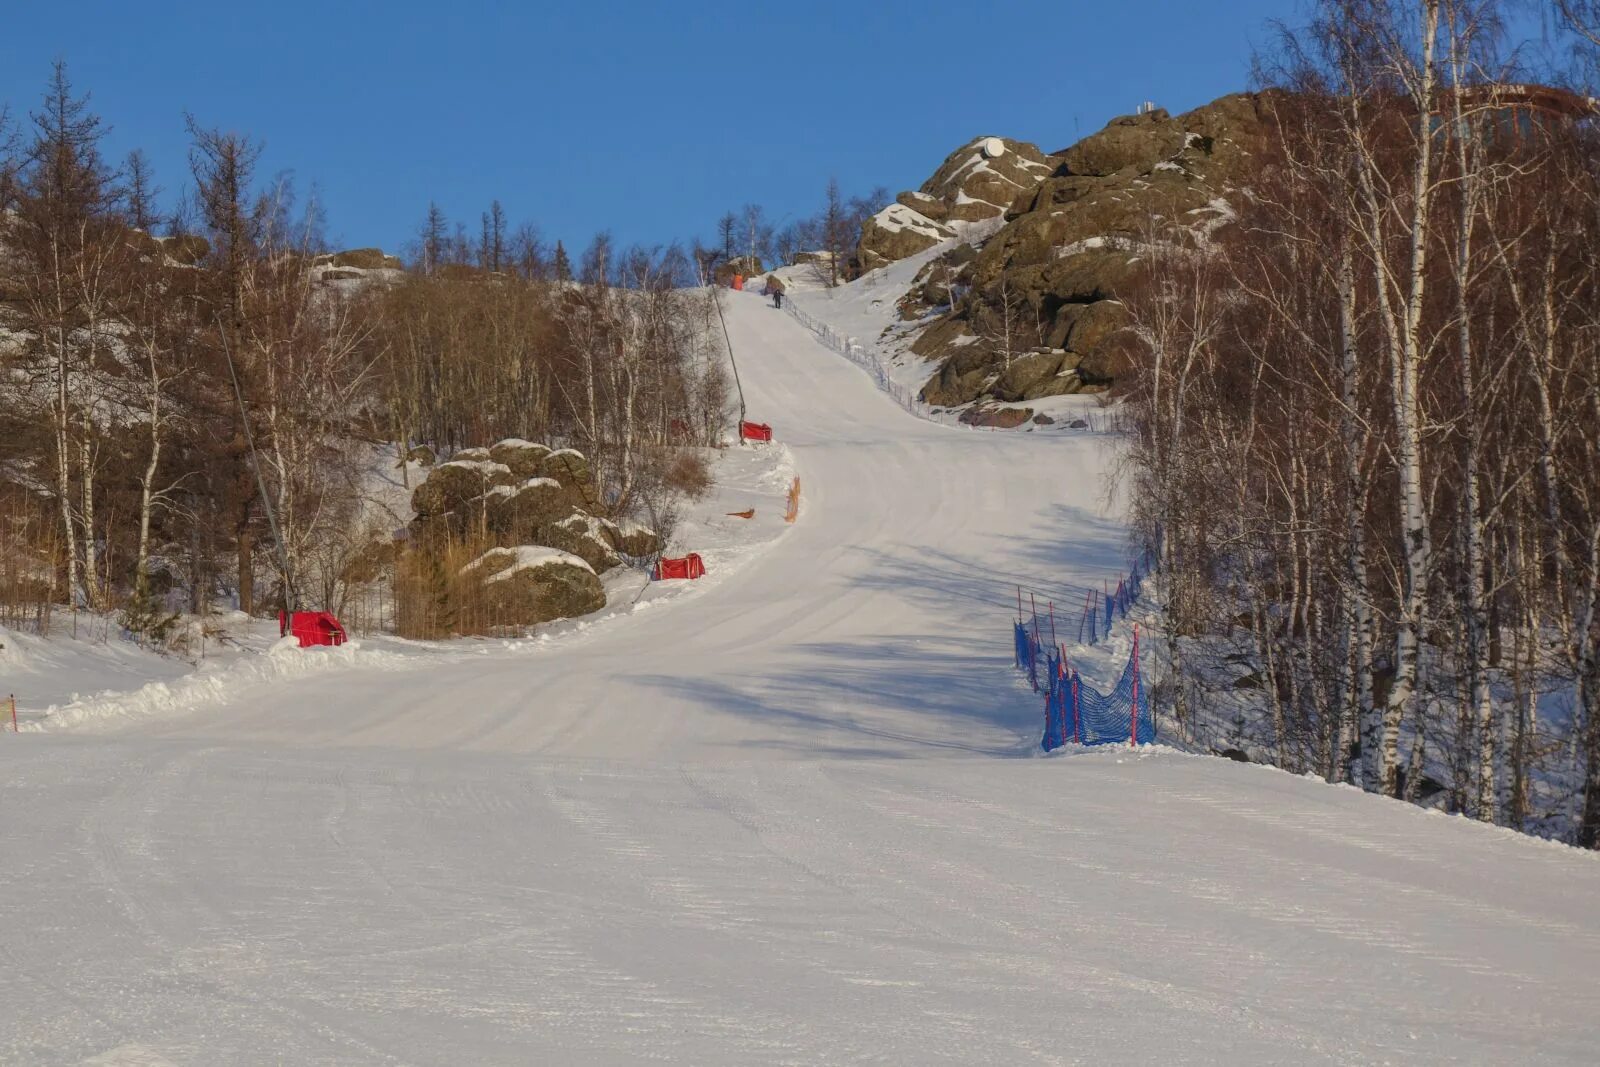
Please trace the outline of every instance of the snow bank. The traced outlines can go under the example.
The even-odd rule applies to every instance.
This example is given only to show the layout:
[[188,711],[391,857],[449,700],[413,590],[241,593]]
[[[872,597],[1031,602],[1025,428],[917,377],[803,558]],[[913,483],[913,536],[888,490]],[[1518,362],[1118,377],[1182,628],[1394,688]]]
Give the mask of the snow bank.
[[301,649],[291,636],[275,642],[264,654],[226,663],[209,663],[193,673],[170,681],[154,681],[126,693],[106,693],[46,709],[44,720],[21,723],[22,731],[42,731],[72,727],[104,729],[151,717],[175,715],[204,707],[228,704],[244,690],[257,686],[361,666],[403,671],[421,665],[422,661],[396,653],[364,650],[360,642],[353,641],[339,647]]

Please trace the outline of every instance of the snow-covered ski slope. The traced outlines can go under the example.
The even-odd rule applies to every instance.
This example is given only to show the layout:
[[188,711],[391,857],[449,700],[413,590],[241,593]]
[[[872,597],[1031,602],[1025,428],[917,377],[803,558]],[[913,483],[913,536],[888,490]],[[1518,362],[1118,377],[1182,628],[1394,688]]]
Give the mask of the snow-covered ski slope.
[[1150,748],[1029,759],[1040,711],[1009,670],[1013,576],[1063,589],[1114,574],[1126,561],[1121,532],[1100,508],[1110,457],[1090,436],[972,433],[916,420],[874,389],[868,377],[753,296],[730,298],[729,321],[752,411],[790,445],[805,494],[799,524],[693,596],[580,633],[555,648],[435,658],[423,669],[346,668],[235,692],[188,715],[0,739],[0,1063],[166,1064],[1593,1063],[1600,1048],[1600,863],[1596,857],[1272,771]]

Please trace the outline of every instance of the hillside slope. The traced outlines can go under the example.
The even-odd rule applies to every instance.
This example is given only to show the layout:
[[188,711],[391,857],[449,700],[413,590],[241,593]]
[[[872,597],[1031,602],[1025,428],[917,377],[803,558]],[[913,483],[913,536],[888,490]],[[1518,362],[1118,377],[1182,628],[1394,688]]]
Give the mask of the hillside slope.
[[230,694],[226,702],[104,733],[0,737],[0,889],[9,912],[0,947],[0,1063],[568,1063],[1589,1062],[1600,1028],[1592,962],[1600,945],[1600,863],[1592,856],[1256,767],[1150,749],[1028,759],[1040,710],[1009,669],[1012,576],[1071,595],[1124,565],[1122,531],[1101,508],[1111,456],[1090,434],[988,434],[939,426],[903,412],[861,370],[817,345],[792,319],[748,295],[730,298],[729,322],[752,410],[790,445],[805,490],[799,524],[702,594],[594,631],[555,656],[508,650],[398,673],[357,668]]

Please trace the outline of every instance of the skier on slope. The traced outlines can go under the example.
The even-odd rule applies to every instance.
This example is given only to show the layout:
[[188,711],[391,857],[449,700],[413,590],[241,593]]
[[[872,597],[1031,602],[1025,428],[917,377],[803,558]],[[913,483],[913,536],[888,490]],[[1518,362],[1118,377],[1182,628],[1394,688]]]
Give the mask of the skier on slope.
[[768,275],[765,286],[766,290],[772,295],[774,307],[781,309],[785,288],[781,280],[774,275]]

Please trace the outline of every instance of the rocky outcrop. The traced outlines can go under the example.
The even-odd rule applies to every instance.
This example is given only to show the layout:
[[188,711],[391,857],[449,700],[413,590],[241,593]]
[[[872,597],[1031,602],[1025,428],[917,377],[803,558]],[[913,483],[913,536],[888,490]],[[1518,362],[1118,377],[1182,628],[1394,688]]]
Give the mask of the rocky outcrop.
[[[1049,157],[1055,170],[1017,196],[1004,216],[1004,225],[975,250],[930,262],[900,310],[907,319],[938,315],[912,346],[915,352],[940,364],[922,393],[927,402],[951,407],[986,398],[1011,401],[1106,388],[1124,368],[1131,321],[1121,300],[1152,243],[1198,246],[1234,216],[1230,204],[1271,152],[1271,96],[1237,93],[1175,118],[1160,110],[1115,119],[1104,129]],[[1012,338],[1010,366],[996,325],[1008,312],[1012,323],[1023,323],[1024,342]],[[951,291],[963,294],[952,306]]]
[[919,190],[901,193],[896,201],[865,222],[855,258],[861,270],[872,270],[916,254],[971,229],[967,225],[999,220],[1018,196],[1027,193],[1052,172],[1052,166],[1035,145],[1004,138],[981,136],[951,155]]
[[1053,171],[1054,165],[1035,145],[1001,137],[979,137],[947,158],[915,195],[914,204],[919,210],[943,221],[977,222],[1001,217],[1018,196],[1028,192]]
[[956,236],[955,231],[898,202],[890,205],[865,221],[856,257],[863,270],[871,270],[911,256]]
[[1125,169],[1135,173],[1146,173],[1158,163],[1171,158],[1184,147],[1185,135],[1181,127],[1171,122],[1168,112],[1161,108],[1140,114],[1113,119],[1105,129],[1086,138],[1058,154],[1065,175],[1110,176]]
[[523,478],[540,478],[543,462],[553,451],[547,446],[518,438],[503,440],[488,448],[488,457],[494,462],[505,465],[515,474]]
[[385,254],[380,248],[362,248],[337,252],[325,258],[335,268],[353,268],[361,270],[402,269],[402,264],[398,257]]
[[435,465],[413,493],[412,552],[420,553],[418,573],[438,575],[443,561],[464,544],[492,545],[453,579],[454,586],[464,582],[483,595],[466,599],[486,603],[494,626],[519,627],[592,611],[605,604],[603,590],[596,576],[622,564],[625,558],[657,555],[663,546],[655,532],[633,521],[620,524],[598,514],[599,496],[587,457],[574,449],[557,449],[521,439],[505,439],[485,448],[459,449],[449,461]]
[[162,250],[168,260],[178,265],[191,266],[198,264],[207,256],[210,250],[209,242],[203,237],[190,234],[182,234],[159,239]]

